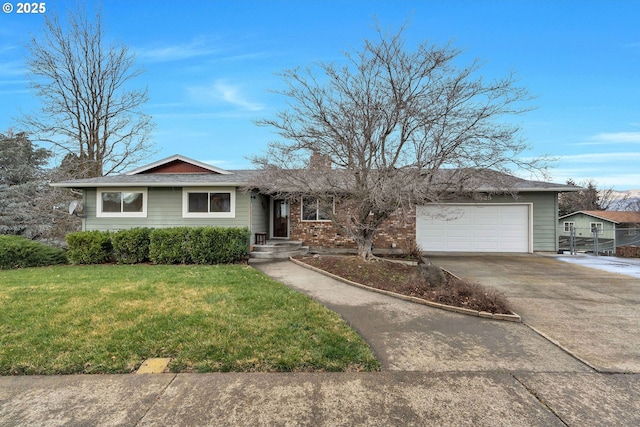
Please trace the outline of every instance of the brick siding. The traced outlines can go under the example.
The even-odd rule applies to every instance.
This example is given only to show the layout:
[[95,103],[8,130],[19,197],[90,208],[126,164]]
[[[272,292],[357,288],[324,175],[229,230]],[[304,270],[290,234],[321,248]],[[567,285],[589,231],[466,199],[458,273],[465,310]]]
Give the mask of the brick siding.
[[[301,206],[301,197],[290,199],[290,239],[303,241],[305,245],[315,247],[339,249],[355,249],[357,246],[354,240],[350,238],[330,221],[302,221]],[[409,212],[394,214],[380,227],[374,239],[374,249],[379,250],[395,249],[400,250],[415,241],[415,208]],[[336,201],[335,212],[338,217],[347,215],[347,210]]]

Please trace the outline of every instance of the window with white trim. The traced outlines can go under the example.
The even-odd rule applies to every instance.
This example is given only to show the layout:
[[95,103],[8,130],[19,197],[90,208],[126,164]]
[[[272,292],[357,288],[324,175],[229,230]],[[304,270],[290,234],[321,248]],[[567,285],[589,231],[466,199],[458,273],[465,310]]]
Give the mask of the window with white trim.
[[316,197],[304,196],[302,199],[302,221],[330,221],[330,217],[329,212],[334,213],[335,202],[333,197],[330,197],[329,203],[324,203]]
[[564,232],[570,232],[572,227],[575,229],[575,222],[564,222]]
[[188,218],[235,218],[235,190],[206,189],[200,188],[183,189],[183,217]]
[[96,212],[96,217],[147,217],[147,188],[129,188],[125,190],[114,188],[101,188],[97,189]]
[[599,233],[602,232],[603,228],[603,223],[601,222],[590,222],[590,229],[593,233],[594,228],[597,228]]

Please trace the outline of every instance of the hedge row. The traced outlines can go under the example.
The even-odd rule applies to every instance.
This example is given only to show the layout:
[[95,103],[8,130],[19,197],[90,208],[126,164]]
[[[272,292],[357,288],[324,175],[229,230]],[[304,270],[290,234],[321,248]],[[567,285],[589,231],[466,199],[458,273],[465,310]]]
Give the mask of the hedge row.
[[49,265],[68,264],[67,258],[63,250],[56,248],[18,236],[10,235],[0,235],[0,269],[6,269],[47,266]]
[[68,250],[67,255],[70,261],[75,264],[96,264],[115,261],[124,264],[140,263],[149,261],[158,264],[207,264],[230,263],[241,261],[248,255],[250,234],[248,228],[196,227],[154,228],[137,228],[115,232],[94,231],[73,233],[67,235]]

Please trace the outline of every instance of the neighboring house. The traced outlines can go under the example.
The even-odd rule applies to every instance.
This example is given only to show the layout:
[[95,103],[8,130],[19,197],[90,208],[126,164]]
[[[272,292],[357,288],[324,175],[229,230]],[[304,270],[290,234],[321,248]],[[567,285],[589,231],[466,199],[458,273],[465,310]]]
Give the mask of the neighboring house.
[[[57,182],[52,186],[79,189],[83,194],[83,230],[113,230],[141,227],[201,226],[246,227],[251,231],[251,244],[256,244],[256,233],[264,233],[268,239],[296,240],[317,248],[355,248],[355,243],[338,230],[328,218],[325,208],[312,198],[301,195],[278,199],[246,188],[252,177],[261,172],[254,170],[225,170],[181,156],[175,155],[147,165],[122,175]],[[516,252],[558,251],[557,196],[559,192],[581,190],[574,186],[516,179],[514,186],[518,196],[493,194],[487,189],[472,200],[461,199],[454,203],[426,204],[389,219],[379,231],[374,242],[376,250],[394,249],[399,250],[415,240],[424,251],[463,252]],[[344,213],[339,204],[328,207],[337,215]]]
[[599,241],[607,244],[607,249],[611,250],[618,246],[627,245],[636,245],[640,244],[640,213],[628,211],[594,211],[586,210],[572,213],[559,218],[558,223],[561,238],[570,236],[572,226],[573,226],[576,239],[594,239],[594,229],[597,229]]

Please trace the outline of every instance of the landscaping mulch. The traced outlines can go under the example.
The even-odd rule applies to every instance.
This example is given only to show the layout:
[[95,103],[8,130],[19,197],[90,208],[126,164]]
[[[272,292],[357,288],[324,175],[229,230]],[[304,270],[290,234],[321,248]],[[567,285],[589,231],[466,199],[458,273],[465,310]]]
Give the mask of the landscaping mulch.
[[446,272],[442,272],[435,266],[427,268],[390,261],[380,258],[368,261],[356,256],[314,255],[295,257],[301,262],[354,282],[375,288],[443,304],[474,310],[500,314],[511,314],[509,303],[504,294],[493,288],[476,283],[466,282]]

